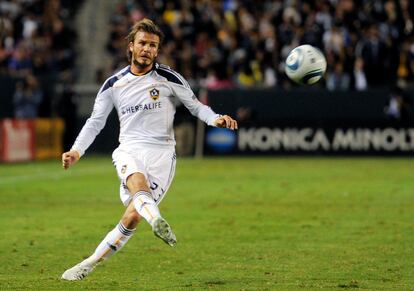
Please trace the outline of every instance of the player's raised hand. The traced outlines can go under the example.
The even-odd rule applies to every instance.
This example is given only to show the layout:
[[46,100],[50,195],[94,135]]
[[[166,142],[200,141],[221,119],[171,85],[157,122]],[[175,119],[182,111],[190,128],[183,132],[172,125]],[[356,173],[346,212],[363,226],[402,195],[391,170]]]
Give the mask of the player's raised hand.
[[223,115],[215,120],[215,125],[218,127],[223,128],[227,128],[232,130],[236,130],[238,129],[238,125],[236,120],[227,115]]
[[75,163],[80,159],[80,155],[78,151],[75,150],[71,150],[62,154],[62,165],[65,170]]

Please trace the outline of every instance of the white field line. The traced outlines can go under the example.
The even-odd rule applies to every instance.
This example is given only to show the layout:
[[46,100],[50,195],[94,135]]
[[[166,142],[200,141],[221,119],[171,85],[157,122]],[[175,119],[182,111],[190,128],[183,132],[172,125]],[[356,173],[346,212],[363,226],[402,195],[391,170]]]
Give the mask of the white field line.
[[106,168],[106,167],[103,168],[101,167],[99,168],[70,169],[66,170],[60,169],[52,171],[35,172],[30,174],[18,175],[11,176],[7,177],[0,177],[0,185],[5,184],[30,181],[35,180],[42,180],[47,179],[56,180],[86,175],[101,174],[112,172],[116,177],[116,172],[110,167]]

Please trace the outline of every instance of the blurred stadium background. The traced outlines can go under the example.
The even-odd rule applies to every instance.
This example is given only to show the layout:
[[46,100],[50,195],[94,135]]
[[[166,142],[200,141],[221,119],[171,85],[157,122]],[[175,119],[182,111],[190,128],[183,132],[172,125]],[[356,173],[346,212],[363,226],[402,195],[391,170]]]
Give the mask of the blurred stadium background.
[[[144,17],[155,19],[167,36],[158,62],[167,64],[182,74],[190,83],[202,101],[208,103],[218,112],[232,114],[239,120],[241,129],[238,134],[204,128],[194,120],[182,106],[178,108],[176,123],[177,151],[179,155],[228,154],[245,155],[271,154],[372,154],[377,155],[412,154],[414,150],[413,115],[412,109],[414,72],[413,4],[406,0],[374,1],[330,0],[297,1],[291,0],[259,1],[160,1],[137,1],[129,0],[107,1],[87,0],[77,1],[55,0],[5,0],[0,2],[1,26],[0,59],[1,119],[1,160],[6,162],[58,157],[61,151],[70,147],[81,126],[90,114],[95,95],[103,81],[116,70],[125,66],[125,36],[133,23]],[[284,59],[291,49],[305,42],[321,49],[327,57],[328,69],[324,80],[313,87],[301,87],[291,83],[284,74]],[[89,152],[110,152],[117,144],[117,116],[111,115],[106,128]]]
[[[360,288],[368,290],[411,290],[414,283],[413,190],[414,116],[414,3],[408,0],[272,0],[255,1],[159,0],[0,0],[0,228],[2,232],[0,243],[0,290],[76,290],[83,289],[110,290],[184,290],[205,289],[228,290],[342,290],[346,288]],[[63,271],[91,252],[104,234],[113,227],[123,210],[118,198],[119,185],[109,155],[117,145],[117,115],[112,112],[104,129],[81,162],[69,171],[61,171],[60,154],[70,147],[91,111],[95,96],[104,80],[116,70],[126,65],[124,37],[133,23],[144,17],[152,18],[161,26],[167,37],[158,60],[177,70],[189,81],[200,100],[209,104],[216,112],[234,115],[241,125],[238,132],[205,127],[182,106],[178,106],[175,126],[179,159],[175,181],[160,209],[178,234],[179,244],[173,249],[156,243],[147,224],[142,224],[136,237],[122,251],[83,282],[68,284],[59,280]],[[285,57],[292,48],[304,42],[323,50],[329,67],[323,81],[311,87],[297,86],[287,79],[283,71]]]

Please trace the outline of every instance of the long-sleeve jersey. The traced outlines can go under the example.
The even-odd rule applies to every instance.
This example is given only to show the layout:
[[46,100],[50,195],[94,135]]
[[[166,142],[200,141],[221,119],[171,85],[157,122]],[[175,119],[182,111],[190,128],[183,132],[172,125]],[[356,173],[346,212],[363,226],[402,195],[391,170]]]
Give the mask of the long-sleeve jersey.
[[72,147],[82,155],[92,143],[105,124],[108,116],[114,107],[118,114],[120,125],[119,143],[121,147],[133,147],[139,145],[162,147],[175,147],[173,124],[177,99],[181,101],[192,114],[211,126],[220,115],[213,112],[211,108],[199,102],[185,79],[179,74],[167,66],[155,63],[152,70],[144,75],[138,76],[133,74],[128,66],[106,80],[97,95],[91,116],[86,122]]

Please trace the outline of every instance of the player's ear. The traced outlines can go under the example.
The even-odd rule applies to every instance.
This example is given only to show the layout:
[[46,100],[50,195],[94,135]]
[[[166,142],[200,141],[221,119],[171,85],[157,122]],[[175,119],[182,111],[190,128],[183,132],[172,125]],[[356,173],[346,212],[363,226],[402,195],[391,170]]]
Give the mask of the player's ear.
[[161,48],[159,42],[157,46],[157,50],[155,56],[156,57],[157,57],[161,50]]
[[128,47],[130,52],[133,52],[133,42],[131,42],[133,41],[129,42]]

